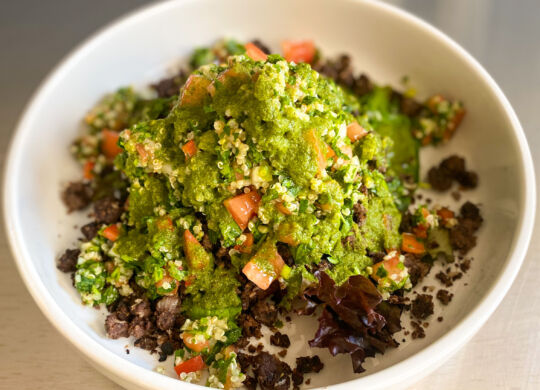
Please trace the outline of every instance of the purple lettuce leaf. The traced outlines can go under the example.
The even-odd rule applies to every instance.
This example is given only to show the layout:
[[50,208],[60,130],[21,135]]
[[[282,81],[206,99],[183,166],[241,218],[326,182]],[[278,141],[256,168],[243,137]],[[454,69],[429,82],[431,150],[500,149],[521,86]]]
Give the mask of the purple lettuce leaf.
[[322,302],[325,306],[319,319],[319,327],[313,340],[309,341],[310,347],[327,348],[333,356],[341,353],[350,354],[354,372],[359,373],[364,371],[362,364],[367,357],[372,357],[378,352],[383,353],[389,347],[397,346],[391,335],[401,328],[399,319],[401,312],[401,307],[383,302],[379,292],[370,280],[360,275],[353,276],[340,286],[336,286],[333,280],[324,271],[317,271],[314,275],[318,278],[319,283],[310,287],[305,293],[307,299],[316,302]]

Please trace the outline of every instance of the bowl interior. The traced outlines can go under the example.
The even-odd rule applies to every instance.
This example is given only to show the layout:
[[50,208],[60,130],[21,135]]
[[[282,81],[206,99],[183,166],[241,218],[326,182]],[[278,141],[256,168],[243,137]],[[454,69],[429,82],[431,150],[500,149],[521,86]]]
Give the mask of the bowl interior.
[[[398,87],[401,76],[408,75],[422,97],[436,93],[463,100],[469,113],[455,138],[445,147],[424,149],[421,156],[423,171],[444,157],[454,153],[465,156],[469,167],[479,173],[481,186],[475,191],[464,193],[463,199],[479,202],[486,222],[480,232],[478,245],[471,254],[474,260],[468,274],[456,284],[454,301],[447,307],[436,307],[436,316],[444,316],[443,322],[432,321],[424,339],[404,343],[397,349],[367,361],[368,372],[360,376],[352,374],[349,358],[345,356],[326,360],[326,369],[312,378],[311,387],[342,383],[358,377],[368,385],[370,378],[384,385],[404,380],[433,365],[465,342],[471,332],[449,332],[467,320],[473,324],[470,314],[489,297],[502,275],[511,279],[517,270],[508,270],[508,265],[519,267],[520,259],[509,260],[519,236],[526,205],[527,191],[532,191],[526,183],[522,150],[515,132],[516,123],[483,75],[467,57],[428,28],[385,6],[355,1],[277,0],[270,2],[202,0],[160,4],[128,18],[87,43],[64,63],[42,88],[22,120],[12,151],[6,179],[6,212],[9,231],[20,268],[36,300],[60,330],[99,365],[106,366],[113,374],[146,388],[182,385],[152,372],[158,364],[155,358],[131,348],[129,356],[125,352],[126,340],[107,340],[103,329],[104,313],[82,306],[69,278],[55,269],[55,258],[76,242],[79,233],[73,226],[83,224],[85,214],[67,215],[59,197],[62,185],[80,176],[79,168],[68,152],[85,112],[105,93],[128,84],[141,85],[166,74],[196,46],[208,44],[223,36],[245,39],[259,38],[278,51],[280,41],[286,38],[312,38],[327,56],[344,52],[352,55],[356,71],[366,72],[376,82]],[[303,319],[288,330],[296,345],[288,352],[288,360],[308,354],[306,341],[312,337],[315,327],[313,321]],[[442,339],[429,358],[407,367],[407,359]],[[490,314],[501,295],[481,314],[475,311],[480,323]],[[455,205],[452,199],[429,194],[435,203]],[[400,370],[384,377],[380,371],[401,362]],[[434,279],[435,268],[424,284],[441,287]],[[321,356],[327,356],[326,351],[313,350]],[[170,371],[171,362],[160,364]],[[135,371],[131,363],[142,368]]]

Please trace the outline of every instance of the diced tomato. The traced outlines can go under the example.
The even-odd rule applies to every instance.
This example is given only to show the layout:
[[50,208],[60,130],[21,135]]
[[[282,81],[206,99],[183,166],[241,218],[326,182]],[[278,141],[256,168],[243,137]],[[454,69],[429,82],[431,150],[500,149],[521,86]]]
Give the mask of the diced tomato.
[[284,206],[282,202],[278,202],[275,204],[278,211],[285,215],[291,215],[292,213],[289,209]]
[[285,59],[289,62],[301,63],[302,62],[308,63],[312,63],[315,57],[316,53],[316,48],[312,40],[301,40],[293,41],[287,40],[282,42],[282,48]]
[[266,61],[267,57],[267,55],[259,48],[254,44],[252,43],[246,43],[245,46],[247,56],[251,58],[252,60],[257,61]]
[[418,222],[416,226],[413,228],[413,232],[417,237],[422,238],[426,238],[427,236],[427,232],[429,228],[429,223],[428,225],[427,218],[429,217],[430,213],[428,209],[424,206],[423,206],[416,211],[418,212],[419,210],[421,214],[424,220],[425,221]]
[[197,148],[196,143],[192,140],[191,140],[186,143],[186,144],[182,146],[182,149],[185,155],[186,159],[188,159],[194,156],[197,152]]
[[285,263],[283,259],[278,252],[276,248],[272,256],[268,259],[272,265],[275,272],[277,276],[281,275],[282,270],[285,264]]
[[229,390],[233,388],[232,380],[231,379],[231,375],[230,371],[227,371],[226,380],[224,384],[224,390]]
[[[343,144],[340,148],[340,152],[351,158],[353,157],[353,154],[351,146],[346,144]],[[326,158],[332,158],[335,163],[337,161],[339,157],[338,156],[335,152],[330,145],[327,145],[327,149]]]
[[422,138],[421,142],[422,146],[426,146],[430,144],[432,142],[433,138],[431,134],[430,134],[428,135],[427,135],[423,138]]
[[438,107],[440,103],[441,103],[445,100],[441,95],[437,94],[432,96],[426,101],[426,106],[433,112],[431,113],[437,114],[438,112]]
[[350,158],[354,157],[353,156],[353,153],[351,145],[345,144],[341,146],[341,152]]
[[199,242],[187,228],[184,232],[184,252],[187,259],[189,263],[190,267],[197,269],[201,269],[205,268],[208,264],[210,260],[210,255],[207,253]]
[[236,80],[240,80],[247,81],[249,77],[248,73],[243,73],[231,68],[229,68],[220,73],[212,82],[207,88],[208,92],[213,98],[216,92],[216,84],[220,84],[226,86],[232,81]]
[[421,254],[425,252],[425,248],[423,243],[417,240],[417,239],[413,234],[407,233],[403,233],[402,236],[402,251],[415,254]]
[[175,366],[174,368],[178,376],[182,373],[187,373],[194,372],[202,370],[206,366],[203,360],[201,355],[198,355],[194,357]]
[[117,240],[120,234],[120,232],[119,228],[117,224],[112,224],[104,229],[102,233],[103,236],[113,242]]
[[455,114],[452,118],[451,117],[448,124],[443,134],[443,140],[448,141],[452,136],[456,130],[457,128],[461,123],[466,113],[466,109],[460,108]]
[[318,208],[319,208],[324,211],[331,211],[332,207],[333,206],[329,203],[324,203],[322,204],[320,203],[317,204]]
[[290,221],[284,221],[280,223],[277,233],[278,241],[286,243],[292,246],[297,246],[299,243],[295,236],[299,226],[295,223]]
[[259,267],[255,262],[249,261],[244,267],[242,271],[248,279],[256,285],[263,290],[267,290],[275,278],[271,275],[266,274],[263,270],[262,271]]
[[[186,245],[190,245],[189,244],[193,245],[200,246],[200,244],[199,242],[191,232],[188,228],[184,232],[184,240]],[[186,253],[186,256],[189,257],[190,253]]]
[[350,140],[353,143],[367,135],[367,131],[361,126],[356,122],[353,122],[347,126],[347,136]]
[[237,245],[235,245],[234,249],[238,250],[239,252],[248,254],[251,253],[254,240],[253,234],[248,232],[249,233],[243,233],[246,237],[245,241],[241,244]]
[[[400,262],[399,257],[399,253],[395,251],[395,255],[384,259],[384,260],[373,265],[373,270],[371,275],[374,280],[378,282],[380,280],[384,277],[388,277],[393,280],[399,283],[401,278],[401,274],[403,269],[399,267]],[[386,272],[380,272],[378,268],[383,267]]]
[[119,154],[123,151],[118,145],[119,133],[105,129],[103,129],[102,132],[101,149],[104,155],[110,160],[114,159],[115,156]]
[[216,93],[216,83],[223,84],[225,84],[229,78],[234,77],[236,77],[237,73],[234,69],[230,69],[225,70],[218,75],[215,79],[206,89],[210,95],[210,96],[214,97]]
[[336,154],[330,145],[327,145],[327,150],[326,157],[327,159],[331,158],[335,158],[336,156]]
[[194,337],[192,334],[187,333],[183,333],[181,337],[182,337],[184,344],[190,349],[195,352],[202,352],[206,347],[207,349],[209,345],[209,341],[207,340],[196,342],[192,342],[192,341]]
[[291,246],[297,246],[299,243],[294,237],[292,234],[287,234],[289,235],[284,235],[279,237],[279,241],[290,245]]
[[175,284],[175,288],[171,291],[165,294],[165,295],[169,296],[173,296],[176,295],[180,284],[177,280],[173,278],[165,271],[165,274],[162,279],[154,285],[158,288],[164,288],[164,286],[168,284],[170,285]]
[[195,279],[195,275],[191,275],[187,277],[184,282],[185,286],[188,287],[194,283]]
[[250,192],[241,194],[229,199],[225,200],[224,204],[227,209],[235,221],[242,230],[245,230],[251,218],[257,214],[261,198],[258,192],[252,189]]
[[237,351],[236,347],[233,345],[228,345],[222,352],[222,354],[226,357],[224,358],[229,358],[232,353],[236,353]]
[[437,209],[437,214],[441,219],[444,222],[452,218],[454,218],[454,213],[450,210],[447,208],[442,208],[438,210]]
[[211,81],[202,75],[193,74],[189,76],[181,93],[180,102],[180,106],[197,106],[202,104],[208,95],[208,87],[211,83]]
[[95,162],[91,161],[88,161],[84,164],[83,169],[83,177],[88,180],[92,180],[94,177],[93,169],[95,165]]
[[323,144],[325,143],[320,140],[317,134],[315,129],[311,129],[305,133],[304,136],[306,140],[312,147],[315,153],[317,161],[318,175],[322,175],[326,168],[327,164],[327,160],[328,146]]
[[424,239],[427,238],[427,227],[423,225],[418,225],[420,226],[413,227],[412,231],[413,233],[416,237]]
[[279,254],[274,244],[269,242],[264,244],[248,263],[244,267],[242,271],[246,276],[246,277],[260,288],[266,290],[271,284],[281,273],[285,264],[282,258]]
[[168,216],[166,216],[159,219],[156,224],[159,230],[167,230],[174,231],[174,227],[172,219]]

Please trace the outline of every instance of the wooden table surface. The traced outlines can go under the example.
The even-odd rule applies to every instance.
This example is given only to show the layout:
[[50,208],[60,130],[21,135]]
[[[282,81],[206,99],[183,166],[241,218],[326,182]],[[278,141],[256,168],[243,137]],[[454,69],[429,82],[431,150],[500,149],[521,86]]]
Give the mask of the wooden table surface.
[[[540,25],[538,21],[540,2],[534,0],[510,2],[505,0],[452,1],[396,0],[391,2],[410,10],[439,27],[463,45],[484,64],[501,86],[514,106],[525,128],[538,172],[540,167],[540,61]],[[146,2],[142,0],[103,0],[83,1],[61,0],[38,1],[0,2],[0,47],[2,51],[0,63],[0,163],[3,167],[7,146],[18,116],[34,89],[51,68],[75,45],[99,27],[118,16]],[[528,255],[515,283],[499,308],[477,335],[467,345],[440,368],[412,388],[418,389],[540,389],[540,289],[537,284],[540,273],[540,232],[537,224]],[[120,389],[115,384],[92,368],[48,322],[33,302],[17,272],[7,243],[3,223],[0,228],[0,389],[39,389],[47,387],[58,389]]]

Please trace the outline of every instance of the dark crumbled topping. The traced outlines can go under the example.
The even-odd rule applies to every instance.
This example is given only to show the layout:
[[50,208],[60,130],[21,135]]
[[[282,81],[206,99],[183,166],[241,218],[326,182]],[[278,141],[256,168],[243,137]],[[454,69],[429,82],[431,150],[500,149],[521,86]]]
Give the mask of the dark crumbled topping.
[[107,224],[112,224],[118,222],[123,212],[122,206],[119,200],[113,197],[106,197],[99,200],[94,203],[94,214],[96,221]]
[[407,268],[409,272],[411,282],[413,286],[417,284],[423,277],[427,275],[430,270],[431,266],[427,263],[422,261],[419,257],[413,254],[407,253],[404,256],[404,264]]
[[453,284],[452,280],[445,272],[441,271],[435,275],[436,277],[441,283],[447,287],[451,287]]
[[254,377],[248,376],[246,376],[246,378],[243,383],[244,387],[248,390],[256,390],[257,386],[257,381]]
[[[238,351],[237,356],[237,361],[240,367],[242,372],[246,373],[251,365],[252,356],[249,355]],[[256,351],[254,349],[252,353]]]
[[458,217],[458,224],[451,229],[450,234],[451,245],[454,249],[458,250],[461,255],[464,255],[470,251],[476,245],[477,239],[475,233],[480,227],[483,221],[483,219],[480,214],[479,208],[471,202],[465,202],[460,209],[460,214]]
[[169,78],[165,78],[156,83],[151,86],[157,93],[159,97],[164,98],[168,98],[179,94],[181,86],[185,83],[186,79],[186,74],[184,70],[180,70],[178,74]]
[[432,189],[439,191],[444,191],[448,190],[452,187],[453,179],[450,173],[445,170],[438,167],[432,167],[428,172],[428,181]]
[[291,378],[293,383],[293,387],[294,389],[298,389],[301,384],[303,383],[304,379],[304,375],[296,369],[294,369],[291,375]]
[[439,165],[439,168],[443,169],[449,173],[453,177],[455,177],[466,170],[465,167],[465,159],[456,155],[453,155],[441,161]]
[[245,337],[240,337],[236,343],[234,345],[239,349],[245,349],[249,344],[249,339]]
[[351,90],[356,94],[360,96],[365,95],[373,90],[373,85],[367,75],[361,74],[355,77],[350,56],[342,54],[335,60],[320,61],[312,66],[313,68],[324,75],[335,80],[339,84]]
[[71,182],[65,189],[62,194],[62,199],[68,210],[70,212],[84,209],[90,204],[92,199],[93,191],[89,183],[79,182]]
[[408,210],[403,213],[399,229],[400,232],[411,232],[414,225],[413,216]]
[[291,344],[288,335],[277,332],[270,337],[270,343],[273,345],[284,348],[288,348]]
[[324,364],[321,361],[318,355],[316,355],[309,357],[311,356],[300,357],[296,359],[296,369],[300,372],[304,374],[315,372],[316,373],[320,372],[324,368]]
[[150,303],[147,298],[137,298],[131,306],[130,309],[131,314],[135,316],[136,317],[144,318],[148,318],[152,313],[151,306],[150,308]]
[[479,229],[484,219],[481,217],[479,208],[474,204],[468,201],[461,206],[459,219],[463,224],[463,221],[467,221],[466,223],[470,229],[475,231]]
[[269,327],[273,326],[277,319],[278,312],[276,307],[273,303],[266,301],[258,301],[251,309],[255,320]]
[[159,329],[165,331],[169,330],[173,328],[176,322],[176,318],[175,314],[168,312],[162,312],[164,313],[159,313],[156,320],[156,324]]
[[460,184],[462,188],[467,189],[473,189],[477,187],[478,183],[478,176],[476,172],[466,171],[460,174],[456,177],[456,181]]
[[261,328],[261,323],[255,320],[255,318],[251,315],[246,313],[242,313],[238,319],[239,324],[242,329],[242,335],[245,337],[254,337],[258,339],[262,337]]
[[422,109],[423,108],[422,104],[419,103],[415,100],[409,97],[404,96],[400,94],[400,109],[402,113],[410,117],[413,117],[418,115]]
[[129,324],[126,320],[121,320],[116,313],[112,313],[107,316],[105,323],[105,327],[106,331],[108,337],[112,339],[117,339],[123,337],[129,337]]
[[420,323],[413,321],[411,323],[412,327],[413,325],[413,330],[411,334],[411,335],[413,339],[424,338],[425,336],[425,332]]
[[80,249],[67,249],[57,261],[57,267],[60,271],[65,272],[73,272],[76,270],[77,260],[80,253]]
[[80,229],[82,233],[85,240],[88,241],[92,240],[97,234],[100,228],[100,224],[94,221],[84,225]]
[[129,335],[136,338],[140,338],[144,336],[152,333],[155,329],[155,327],[151,320],[144,318],[138,317],[134,317],[130,323],[129,330]]
[[148,336],[145,336],[141,337],[135,341],[134,345],[142,349],[153,351],[157,346],[157,341],[154,337]]
[[440,191],[445,191],[451,188],[453,182],[455,181],[459,183],[462,188],[467,189],[475,188],[478,184],[478,175],[474,172],[466,170],[465,161],[463,158],[456,155],[453,155],[441,161],[439,165],[430,169],[428,173],[428,181],[433,189]]
[[289,389],[290,383],[290,375],[292,372],[289,366],[274,356],[266,352],[261,352],[254,357],[253,366],[253,372],[258,383],[262,390],[269,390],[273,389],[278,390],[285,390]]
[[472,235],[470,230],[465,225],[457,224],[450,232],[450,238],[452,247],[457,250],[461,253],[466,253],[472,249],[476,244],[476,236]]
[[471,259],[464,259],[459,265],[461,271],[465,273],[470,269]]
[[276,245],[279,254],[287,265],[289,266],[293,266],[294,264],[294,258],[291,252],[290,246],[284,243],[278,242]]
[[447,305],[452,300],[453,296],[454,295],[447,290],[442,289],[438,291],[436,296],[437,298],[442,304]]
[[358,224],[360,228],[365,222],[367,215],[367,211],[365,207],[359,202],[353,205],[353,218],[354,222]]
[[163,353],[168,356],[172,355],[174,352],[174,346],[171,341],[166,341],[160,346],[162,353]]
[[433,312],[433,299],[431,295],[423,294],[418,294],[416,298],[412,301],[411,312],[413,316],[419,319],[425,319],[430,316]]

